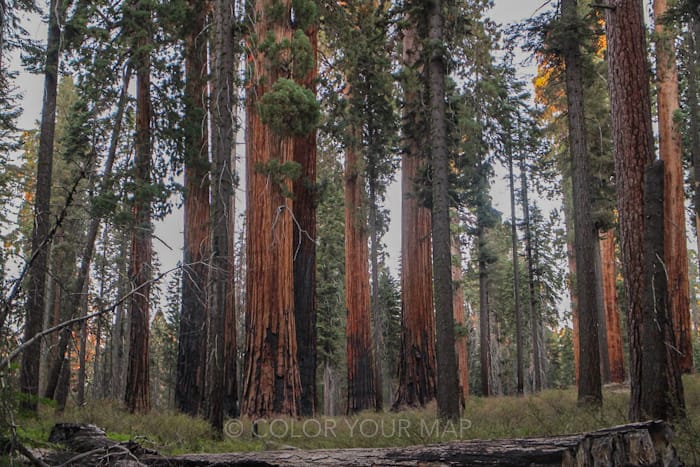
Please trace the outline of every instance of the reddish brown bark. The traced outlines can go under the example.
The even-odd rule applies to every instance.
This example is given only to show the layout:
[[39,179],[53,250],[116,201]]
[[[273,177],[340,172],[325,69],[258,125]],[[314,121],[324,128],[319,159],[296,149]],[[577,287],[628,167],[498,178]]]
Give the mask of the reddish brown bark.
[[355,148],[351,145],[346,149],[345,174],[345,279],[347,318],[346,323],[348,386],[347,411],[350,414],[375,407],[375,390],[373,352],[371,333],[371,302],[369,286],[367,208],[364,193],[362,162]]
[[137,291],[130,296],[130,340],[125,400],[127,408],[130,412],[146,412],[150,410],[149,380],[149,312],[152,246],[151,200],[146,187],[151,182],[151,139],[150,126],[151,118],[150,73],[150,58],[147,46],[150,40],[145,34],[139,42],[140,47],[136,55],[137,85],[136,133],[135,142],[135,184],[139,188],[135,194],[132,208],[134,223],[131,239],[131,253],[129,274],[132,291]]
[[206,0],[189,0],[190,19],[187,23],[184,52],[186,80],[184,100],[185,104],[184,211],[184,232],[181,318],[180,322],[175,401],[179,410],[192,415],[198,415],[204,396],[207,341],[206,327],[208,310],[207,293],[208,263],[210,251],[209,224],[209,179],[207,113],[205,106],[207,79],[207,36],[204,32],[207,20]]
[[[316,131],[305,137],[294,138],[294,160],[301,165],[301,176],[294,184],[294,206],[296,219],[298,224],[294,230],[295,255],[294,260],[294,308],[296,324],[298,350],[297,354],[302,390],[300,405],[302,415],[312,416],[316,409],[316,368],[317,364],[316,347],[316,177]],[[314,65],[307,75],[299,81],[301,85],[315,91],[317,77],[318,27],[312,23],[305,32],[311,44]]]
[[604,304],[606,322],[608,353],[611,382],[622,383],[625,379],[625,375],[622,338],[618,303],[617,298],[617,273],[615,261],[615,250],[614,229],[603,233],[600,239],[600,247]]
[[664,163],[664,241],[664,259],[666,268],[670,310],[672,318],[675,340],[681,372],[688,373],[692,371],[693,361],[690,316],[687,244],[686,236],[684,180],[682,162],[682,139],[679,126],[675,116],[680,107],[679,100],[678,74],[674,41],[676,37],[673,30],[664,24],[664,16],[667,11],[667,0],[654,0],[653,7],[655,21],[656,53],[656,79],[659,137],[659,154]]
[[[430,210],[421,205],[416,189],[418,182],[417,178],[426,163],[421,153],[419,134],[415,130],[418,126],[417,100],[416,91],[407,86],[404,96],[405,103],[404,126],[409,131],[405,131],[404,153],[402,159],[402,246],[401,253],[402,332],[400,360],[398,372],[398,387],[394,407],[424,405],[435,398],[435,328],[432,285],[431,219]],[[404,62],[409,71],[415,66],[419,53],[416,42],[415,29],[409,28],[404,33]]]
[[[606,11],[606,27],[609,63],[609,82],[612,116],[616,182],[623,270],[628,308],[627,320],[630,351],[630,376],[631,382],[630,419],[638,420],[644,417],[665,417],[674,410],[682,407],[682,387],[675,385],[675,378],[665,370],[672,370],[676,360],[669,349],[653,355],[656,341],[647,341],[651,335],[656,339],[665,337],[664,329],[652,334],[654,328],[665,325],[665,319],[658,319],[658,314],[665,315],[668,310],[650,308],[656,303],[649,298],[654,288],[650,282],[651,272],[646,270],[653,261],[649,256],[656,252],[645,252],[645,228],[649,231],[655,227],[653,223],[645,221],[644,171],[654,161],[654,150],[644,21],[641,3],[633,0],[614,0]],[[669,402],[669,413],[656,404],[656,396],[662,391]]]
[[[301,390],[297,354],[297,344],[294,314],[293,265],[293,201],[282,192],[292,190],[289,179],[275,180],[274,176],[260,169],[275,160],[281,165],[293,161],[293,138],[277,134],[261,121],[258,111],[258,101],[280,77],[288,77],[289,71],[278,57],[270,57],[250,43],[251,55],[249,62],[251,69],[251,82],[247,96],[246,128],[247,178],[247,269],[246,294],[247,318],[246,364],[241,412],[251,416],[268,416],[274,414],[298,415]],[[277,42],[291,39],[291,0],[276,1],[266,0],[255,3],[253,35],[261,39],[271,34]],[[266,13],[274,7],[283,11],[281,18],[269,18]]]

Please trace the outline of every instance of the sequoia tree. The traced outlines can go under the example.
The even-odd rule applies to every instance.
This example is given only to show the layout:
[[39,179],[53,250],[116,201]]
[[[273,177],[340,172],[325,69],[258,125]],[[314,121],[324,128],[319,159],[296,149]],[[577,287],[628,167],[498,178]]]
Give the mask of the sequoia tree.
[[693,359],[690,318],[687,241],[686,234],[684,181],[680,126],[675,114],[680,110],[677,66],[674,28],[667,24],[666,14],[668,9],[666,0],[653,0],[653,7],[655,27],[656,79],[660,158],[664,161],[664,207],[665,211],[664,232],[664,261],[668,276],[667,281],[670,311],[672,319],[680,370],[685,373],[692,371]]
[[419,136],[424,128],[420,98],[424,83],[419,65],[420,45],[415,26],[404,29],[403,44],[403,94],[404,104],[403,123],[402,188],[401,284],[402,304],[401,352],[399,357],[398,386],[394,407],[424,405],[435,398],[435,324],[432,288],[431,243],[431,227],[430,210],[421,202],[419,189],[420,181],[419,175],[424,172],[427,164],[426,149]]
[[246,149],[247,201],[246,362],[243,385],[242,412],[250,416],[265,416],[273,414],[296,416],[299,412],[301,387],[297,355],[297,341],[294,314],[294,262],[292,180],[300,175],[299,164],[294,161],[294,137],[306,136],[313,130],[318,120],[318,105],[312,92],[298,85],[292,78],[307,75],[311,61],[305,52],[311,48],[306,34],[292,34],[292,0],[264,0],[255,3],[249,16],[252,22],[249,37],[249,78],[246,108]]
[[204,395],[206,360],[206,329],[208,304],[207,297],[208,263],[210,252],[209,223],[209,161],[207,111],[207,59],[208,37],[206,33],[207,21],[207,0],[187,0],[188,20],[184,28],[185,39],[184,54],[185,58],[184,129],[184,229],[182,291],[182,308],[179,331],[175,401],[178,409],[191,415],[198,415]]

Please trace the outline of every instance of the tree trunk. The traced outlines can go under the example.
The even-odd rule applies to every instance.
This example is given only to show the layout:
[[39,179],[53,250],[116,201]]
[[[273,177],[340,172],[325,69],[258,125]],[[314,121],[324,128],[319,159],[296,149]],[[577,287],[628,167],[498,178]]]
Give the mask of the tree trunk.
[[579,317],[578,310],[579,306],[578,301],[578,295],[576,283],[576,260],[574,248],[573,231],[573,216],[571,207],[567,208],[567,197],[565,189],[565,199],[564,208],[567,237],[566,245],[568,270],[568,285],[570,296],[571,306],[572,328],[574,360],[574,377],[576,385],[578,386],[580,371],[580,364]]
[[534,391],[539,392],[544,388],[543,379],[543,371],[540,356],[541,355],[539,334],[540,324],[540,320],[538,303],[535,291],[535,279],[531,229],[529,213],[530,212],[528,195],[527,171],[524,157],[520,160],[521,192],[523,211],[523,223],[525,227],[525,245],[528,273],[528,292],[529,296],[528,309],[530,318],[534,374]]
[[514,304],[514,313],[516,324],[516,390],[518,395],[524,394],[524,365],[522,311],[520,299],[520,280],[518,250],[518,239],[516,209],[515,184],[512,142],[509,135],[506,145],[506,149],[508,160],[509,181],[511,210],[511,229],[512,251],[513,286]]
[[372,180],[369,184],[369,219],[370,243],[371,247],[370,252],[371,278],[371,314],[372,316],[374,376],[375,386],[375,409],[378,413],[383,411],[383,396],[384,392],[383,365],[382,359],[384,346],[383,344],[382,319],[381,307],[379,301],[379,261],[378,257],[380,248],[379,241],[378,211],[377,198],[375,187],[376,181]]
[[[26,311],[26,320],[24,328],[24,340],[28,341],[41,331],[45,302],[45,294],[50,244],[51,215],[50,213],[56,106],[61,27],[63,12],[62,0],[51,0],[49,7],[49,20],[46,58],[44,66],[44,92],[37,163],[36,192],[34,199],[34,228],[32,233],[31,248],[33,260],[29,266]],[[22,406],[31,410],[36,410],[39,381],[39,369],[41,344],[39,339],[25,349],[21,356],[19,381],[20,391],[30,397],[23,398]]]
[[491,366],[491,355],[490,344],[491,336],[489,304],[488,296],[489,280],[487,262],[484,251],[486,242],[485,233],[485,229],[481,220],[479,220],[479,232],[478,236],[479,248],[478,258],[479,270],[479,309],[480,331],[480,351],[481,381],[482,397],[488,397],[493,395],[493,390]]
[[594,258],[593,258],[595,269],[595,291],[596,309],[598,313],[597,321],[598,323],[598,341],[601,381],[602,385],[610,382],[610,374],[609,357],[607,337],[608,336],[605,303],[604,292],[602,260],[600,246],[600,233],[596,228],[594,243]]
[[610,229],[600,237],[600,246],[604,303],[606,322],[608,353],[610,373],[610,381],[616,383],[622,383],[625,379],[623,348],[618,302],[617,301],[617,286],[616,282],[617,272],[615,262],[615,249],[614,230]]
[[347,318],[346,324],[348,389],[347,412],[351,414],[375,407],[376,402],[372,343],[371,332],[371,301],[369,285],[368,255],[367,208],[363,191],[364,181],[362,163],[355,148],[351,145],[346,148],[345,189],[345,278]]
[[459,417],[460,410],[459,405],[456,356],[454,349],[455,344],[453,310],[453,297],[451,267],[450,235],[449,159],[448,155],[445,92],[446,70],[444,51],[440,46],[444,45],[444,31],[441,0],[436,0],[427,4],[428,37],[430,44],[436,44],[430,55],[428,64],[430,123],[429,140],[432,151],[432,166],[433,170],[432,197],[433,273],[433,286],[436,312],[437,362],[437,406],[438,416],[443,419],[455,419]]
[[641,363],[642,378],[651,384],[651,376],[655,376],[653,384],[642,385],[640,389],[640,411],[643,417],[670,420],[683,415],[685,410],[683,388],[681,380],[680,364],[675,350],[668,342],[674,342],[673,315],[669,305],[666,265],[664,263],[665,230],[658,227],[664,225],[665,178],[666,174],[664,161],[658,160],[646,169],[644,183],[644,215],[648,224],[657,228],[646,228],[644,234],[646,284],[652,284],[645,292],[646,301],[643,318],[643,348],[648,353]]
[[213,427],[220,433],[223,429],[224,416],[238,416],[237,394],[236,309],[234,287],[235,264],[234,260],[235,218],[234,204],[235,170],[235,119],[236,113],[234,64],[235,60],[234,40],[235,0],[216,0],[214,9],[213,74],[211,109],[212,127],[212,170],[211,227],[212,241],[209,304],[207,381],[208,418]]
[[665,169],[664,183],[665,191],[664,195],[665,221],[664,225],[665,253],[664,261],[667,273],[667,280],[669,303],[680,370],[684,373],[690,373],[693,367],[692,336],[690,321],[687,242],[686,233],[684,180],[682,156],[682,139],[676,113],[680,108],[678,75],[675,44],[676,34],[674,28],[664,23],[667,10],[667,0],[653,0],[653,10],[655,25],[656,80],[659,142],[659,154]]
[[[76,402],[78,406],[82,406],[86,403],[85,392],[87,364],[87,344],[89,329],[87,320],[82,320],[80,327],[80,336],[78,354],[78,359],[79,363],[77,379],[77,389]],[[80,304],[79,308],[81,317],[87,315],[89,282],[86,282],[81,295]]]
[[[627,324],[630,347],[630,377],[631,381],[630,420],[638,420],[644,417],[665,416],[676,407],[682,406],[682,393],[663,394],[669,404],[668,411],[657,413],[649,412],[651,392],[674,389],[675,383],[659,381],[669,378],[668,374],[644,371],[645,362],[657,361],[660,367],[672,368],[675,360],[662,362],[669,357],[666,351],[656,355],[650,351],[655,343],[645,341],[651,332],[645,328],[657,325],[649,320],[652,310],[646,309],[649,305],[647,293],[653,289],[646,268],[651,262],[645,258],[652,253],[644,250],[644,231],[655,226],[645,220],[644,199],[644,170],[654,159],[650,95],[648,83],[645,34],[642,4],[632,0],[616,0],[606,12],[606,27],[609,63],[609,78],[613,131],[616,183],[623,268],[628,306]],[[653,310],[664,314],[667,310]]]
[[[587,152],[581,55],[579,42],[574,33],[564,48],[564,58],[566,69],[566,88],[568,112],[569,142],[572,165],[572,181],[574,224],[574,243],[576,263],[576,281],[578,300],[579,340],[579,362],[578,399],[580,404],[597,405],[602,402],[598,324],[599,314],[596,297],[595,257],[597,237],[597,230],[593,222],[591,211],[589,171],[589,157]],[[562,0],[562,17],[570,24],[579,24],[576,0]]]
[[[316,131],[307,136],[294,138],[294,160],[301,165],[302,175],[294,184],[294,202],[296,219],[298,224],[294,230],[295,257],[294,262],[294,308],[298,349],[297,354],[301,384],[301,394],[300,407],[302,416],[312,416],[316,410],[316,369],[317,365],[316,344],[316,230],[316,207],[317,203],[316,184],[316,156],[317,150]],[[313,66],[306,76],[299,80],[301,85],[315,92],[317,78],[318,28],[317,24],[309,24],[305,32],[311,44],[313,59]]]
[[[292,137],[276,134],[273,129],[263,123],[258,112],[259,100],[279,78],[287,77],[288,67],[276,64],[274,58],[252,46],[252,79],[247,98],[247,229],[247,322],[246,363],[242,412],[250,416],[268,416],[274,414],[298,415],[301,387],[297,357],[297,345],[294,315],[293,261],[294,252],[293,237],[293,201],[284,194],[292,190],[291,183],[283,174],[267,174],[264,169],[291,163],[294,157]],[[256,20],[252,36],[260,38],[271,36],[278,42],[291,40],[291,0],[274,1],[266,0],[255,3],[254,13]],[[279,17],[268,17],[266,12],[273,8],[281,11]]]
[[688,126],[689,132],[689,150],[691,157],[693,168],[693,185],[694,189],[693,196],[697,243],[697,251],[700,251],[700,119],[700,104],[698,101],[698,79],[700,75],[700,19],[695,18],[691,18],[689,25],[689,30],[686,35],[688,44],[688,61],[686,66],[687,78],[687,102],[689,118]]
[[[469,397],[469,382],[468,333],[469,329],[465,314],[464,292],[462,281],[462,262],[460,238],[458,233],[453,233],[451,247],[452,261],[453,295],[453,318],[459,332],[455,337],[455,350],[457,362],[458,376],[458,385],[460,401],[460,406],[464,408]],[[459,225],[459,221],[458,216],[454,215],[455,225]]]
[[205,396],[205,376],[207,364],[207,322],[208,310],[207,285],[209,266],[210,244],[209,229],[210,221],[209,212],[210,184],[208,176],[209,162],[207,112],[206,104],[207,94],[207,36],[205,32],[207,25],[207,0],[188,0],[188,20],[185,27],[185,43],[184,48],[186,84],[184,94],[184,230],[181,316],[180,320],[175,400],[178,409],[191,415],[199,415]]
[[134,225],[131,237],[131,252],[129,274],[131,291],[139,291],[132,294],[129,302],[130,324],[129,353],[125,393],[126,408],[131,412],[148,412],[150,408],[149,385],[149,317],[150,283],[152,272],[152,243],[151,198],[146,189],[151,181],[150,176],[152,164],[151,157],[151,137],[150,124],[152,115],[151,108],[150,81],[150,11],[146,10],[146,21],[137,43],[138,48],[135,54],[135,66],[137,73],[136,96],[136,125],[134,171],[134,180],[137,187],[132,208]]
[[[422,151],[418,132],[420,100],[417,91],[407,84],[404,89],[404,103],[403,125],[405,129],[402,159],[402,178],[401,291],[402,299],[401,328],[401,347],[398,372],[398,387],[393,407],[397,409],[403,406],[422,406],[434,399],[436,394],[435,381],[435,324],[432,287],[431,242],[431,226],[430,211],[421,204],[417,191],[418,177],[427,162]],[[403,63],[407,73],[418,74],[416,67],[420,53],[415,26],[404,29],[403,46]]]

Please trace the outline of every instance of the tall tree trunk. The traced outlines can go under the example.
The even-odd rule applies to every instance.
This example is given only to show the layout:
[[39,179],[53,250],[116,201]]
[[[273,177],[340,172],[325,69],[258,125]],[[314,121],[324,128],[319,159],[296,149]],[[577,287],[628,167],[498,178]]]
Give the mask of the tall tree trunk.
[[238,416],[237,395],[236,309],[234,287],[234,263],[235,215],[234,207],[235,153],[236,105],[235,96],[235,45],[234,40],[235,0],[216,0],[214,9],[213,74],[211,109],[212,127],[212,183],[213,189],[211,201],[212,249],[210,280],[208,337],[207,398],[208,420],[218,432],[222,431],[224,416]]
[[435,0],[427,4],[428,41],[435,46],[430,53],[428,69],[430,119],[429,139],[432,150],[432,164],[433,172],[432,195],[433,280],[436,315],[437,359],[437,408],[438,416],[443,419],[457,419],[460,414],[455,347],[450,245],[451,241],[450,227],[449,166],[447,140],[446,107],[445,98],[446,65],[442,46],[445,42],[441,0]]
[[[137,74],[136,95],[136,125],[134,171],[134,182],[137,187],[132,208],[134,225],[131,237],[131,250],[129,274],[131,290],[135,292],[131,296],[129,302],[130,324],[129,353],[125,393],[126,408],[131,412],[148,412],[150,408],[149,385],[149,317],[150,283],[152,275],[152,243],[151,198],[146,188],[151,183],[151,134],[150,125],[152,113],[151,108],[150,81],[150,24],[145,24],[138,40],[135,55],[135,66]],[[150,12],[146,10],[146,21],[150,23]]]
[[600,246],[600,232],[596,229],[594,244],[595,288],[596,309],[598,312],[598,332],[601,384],[609,383],[611,379],[610,374],[608,343],[607,339],[608,335],[604,291],[602,260]]
[[[87,343],[89,330],[87,320],[82,320],[80,327],[80,334],[78,354],[78,359],[79,363],[77,379],[77,389],[76,402],[78,406],[82,406],[86,403],[85,392],[87,364]],[[88,311],[88,297],[87,297],[89,286],[87,281],[82,292],[79,309],[80,309],[80,317],[86,316]]]
[[[468,325],[465,314],[464,293],[462,282],[462,258],[461,253],[459,232],[452,234],[451,252],[452,256],[453,300],[453,318],[460,332],[455,337],[455,350],[457,362],[458,374],[458,382],[460,402],[461,407],[464,408],[469,397],[469,392],[468,339]],[[459,225],[459,219],[456,214],[453,210],[455,225]]]
[[[416,189],[419,175],[427,162],[419,138],[420,118],[419,114],[420,100],[415,85],[406,84],[404,91],[404,112],[403,116],[404,138],[402,161],[402,176],[401,292],[402,302],[401,325],[401,347],[398,372],[398,387],[393,407],[397,409],[403,406],[422,406],[434,399],[436,394],[435,327],[432,286],[431,243],[431,222],[429,209],[422,205]],[[420,54],[415,26],[404,29],[403,46],[403,62],[407,73],[414,75],[419,73],[416,68]]]
[[181,316],[180,321],[175,399],[178,409],[191,415],[199,414],[205,395],[205,376],[207,364],[207,317],[208,313],[207,286],[210,250],[209,225],[209,210],[210,184],[208,176],[209,164],[207,112],[206,106],[207,94],[207,35],[205,31],[207,26],[208,0],[188,0],[189,19],[185,28],[185,66],[186,82],[184,96],[185,113],[184,118],[184,232]]
[[528,292],[529,296],[528,309],[530,318],[534,374],[534,389],[536,393],[543,389],[543,371],[540,357],[541,353],[540,348],[539,329],[540,320],[538,303],[535,291],[534,262],[533,258],[531,226],[530,225],[527,174],[524,156],[520,161],[521,193],[523,209],[523,223],[525,227],[525,245],[528,273]]
[[644,371],[644,361],[657,361],[661,367],[672,368],[676,360],[663,351],[660,355],[649,353],[653,345],[644,340],[649,334],[644,330],[658,325],[655,315],[667,313],[666,309],[654,310],[648,308],[647,295],[652,289],[646,273],[645,261],[644,238],[645,229],[651,229],[656,226],[645,220],[644,201],[644,170],[654,159],[650,96],[647,72],[648,68],[642,2],[631,0],[617,0],[605,11],[609,64],[609,80],[615,160],[615,167],[620,233],[620,239],[628,309],[627,321],[630,346],[630,374],[631,380],[630,419],[637,420],[647,417],[665,417],[675,409],[683,406],[682,391],[665,394],[669,403],[668,412],[656,413],[649,391],[683,389],[671,384],[660,384],[660,380],[668,378],[668,374],[652,371]]
[[684,178],[682,156],[682,139],[675,113],[680,109],[678,75],[675,44],[676,34],[673,27],[668,26],[664,23],[667,10],[667,0],[653,0],[653,9],[655,24],[656,80],[660,158],[664,161],[665,174],[664,179],[664,238],[665,242],[664,253],[670,309],[680,369],[683,373],[692,372],[693,360],[690,317],[687,242],[686,236]]
[[565,180],[564,197],[564,218],[566,229],[566,247],[568,271],[568,278],[567,285],[569,290],[571,306],[572,329],[574,360],[574,377],[576,385],[578,386],[580,371],[580,363],[579,318],[578,311],[579,307],[578,300],[578,291],[576,283],[576,260],[574,244],[573,212],[573,204],[570,185]]
[[509,135],[506,144],[506,149],[508,160],[508,165],[511,209],[511,229],[512,251],[513,288],[514,302],[514,312],[516,324],[516,390],[518,395],[524,394],[524,364],[522,310],[520,299],[520,280],[518,250],[518,239],[516,209],[515,184],[512,142]]
[[[284,194],[292,190],[291,182],[283,176],[265,173],[265,168],[291,163],[294,157],[292,137],[279,135],[263,122],[258,112],[259,100],[279,78],[288,78],[289,68],[281,64],[278,57],[271,57],[251,44],[252,56],[251,84],[247,98],[247,229],[247,322],[246,363],[242,412],[250,416],[266,416],[274,414],[298,415],[301,390],[297,354],[297,344],[294,314],[293,263],[293,201]],[[253,14],[256,19],[252,36],[260,38],[271,36],[278,42],[291,40],[291,0],[255,2]],[[267,16],[267,12],[274,7],[279,13],[274,17]]]
[[[301,394],[300,407],[302,416],[312,416],[316,410],[316,369],[317,365],[316,344],[316,242],[316,160],[317,152],[316,131],[307,136],[294,138],[294,160],[301,165],[301,177],[294,182],[294,202],[296,219],[298,224],[294,230],[295,257],[294,262],[294,304],[298,350],[297,354],[301,384]],[[305,32],[311,44],[313,59],[313,66],[306,76],[298,80],[301,85],[315,92],[317,76],[318,37],[318,26],[312,22]]]
[[[34,228],[32,233],[31,248],[33,260],[29,266],[26,312],[26,320],[24,330],[24,340],[28,341],[41,331],[45,302],[45,294],[50,244],[51,217],[50,212],[53,158],[58,70],[60,51],[60,38],[63,9],[62,0],[51,0],[49,7],[49,20],[46,59],[44,66],[44,94],[43,98],[39,145],[37,160],[36,191],[34,199]],[[20,376],[19,381],[20,391],[29,396],[23,399],[22,405],[31,410],[36,410],[39,381],[39,369],[41,344],[39,339],[26,348],[22,354],[20,365]]]
[[687,77],[687,102],[689,118],[688,126],[689,132],[689,150],[691,157],[693,168],[693,184],[694,190],[693,195],[697,245],[697,251],[700,252],[700,119],[700,106],[698,92],[698,80],[700,76],[700,19],[694,17],[689,20],[689,30],[686,35],[688,44],[687,48],[688,60],[686,67]]
[[351,144],[345,150],[345,283],[347,316],[346,325],[348,386],[347,411],[350,414],[376,407],[375,395],[376,387],[374,377],[373,351],[371,333],[371,311],[370,280],[368,266],[368,240],[366,207],[362,162],[355,147]]
[[600,238],[600,244],[603,290],[606,325],[610,378],[611,382],[620,383],[625,380],[625,376],[622,338],[618,303],[617,298],[617,287],[616,280],[617,272],[615,262],[615,249],[614,230],[610,229],[602,234]]
[[[569,146],[571,155],[574,222],[574,243],[576,263],[576,281],[578,301],[579,339],[579,363],[578,398],[579,404],[596,405],[602,403],[602,395],[598,330],[598,313],[596,297],[595,254],[595,242],[597,242],[597,230],[592,220],[590,195],[589,166],[585,131],[582,62],[578,34],[572,34],[564,49],[564,58],[566,69],[566,84],[569,136]],[[576,25],[580,24],[577,12],[577,0],[562,0],[562,16],[568,24]]]
[[479,310],[480,332],[480,354],[481,376],[481,389],[483,397],[488,397],[493,395],[493,390],[491,366],[491,354],[490,345],[491,337],[489,303],[489,277],[485,247],[486,241],[485,230],[482,220],[478,220],[479,226],[478,240],[479,250],[478,254],[479,276]]
[[379,301],[379,252],[378,213],[377,196],[375,187],[376,181],[372,180],[369,184],[369,200],[368,198],[369,210],[370,251],[371,281],[371,316],[372,316],[374,377],[375,383],[375,410],[379,412],[383,411],[383,364],[382,359],[384,346],[383,341],[381,307]]

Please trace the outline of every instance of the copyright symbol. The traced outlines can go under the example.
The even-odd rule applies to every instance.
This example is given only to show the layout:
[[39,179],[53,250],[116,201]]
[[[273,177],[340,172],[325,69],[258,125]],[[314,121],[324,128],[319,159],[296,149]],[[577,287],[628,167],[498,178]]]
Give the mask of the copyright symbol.
[[244,430],[242,422],[239,420],[232,419],[225,422],[223,429],[223,433],[230,438],[237,438],[242,435]]

